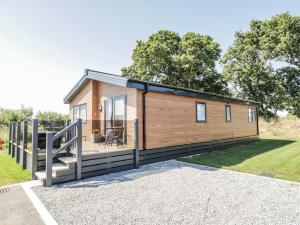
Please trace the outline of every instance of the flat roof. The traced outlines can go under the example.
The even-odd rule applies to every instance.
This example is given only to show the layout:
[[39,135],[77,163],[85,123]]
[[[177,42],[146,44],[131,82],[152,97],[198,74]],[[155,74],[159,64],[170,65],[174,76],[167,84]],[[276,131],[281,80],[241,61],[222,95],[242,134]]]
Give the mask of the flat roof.
[[113,74],[87,69],[86,68],[85,73],[72,89],[70,91],[64,99],[64,103],[68,104],[73,98],[80,90],[89,80],[95,80],[116,85],[119,86],[138,89],[142,90],[146,90],[157,92],[177,95],[182,96],[186,96],[204,99],[213,100],[231,103],[248,104],[260,105],[260,103],[258,102],[245,99],[235,98],[228,96],[221,95],[192,89],[183,88],[167,85],[151,82],[142,81],[134,79],[128,78]]

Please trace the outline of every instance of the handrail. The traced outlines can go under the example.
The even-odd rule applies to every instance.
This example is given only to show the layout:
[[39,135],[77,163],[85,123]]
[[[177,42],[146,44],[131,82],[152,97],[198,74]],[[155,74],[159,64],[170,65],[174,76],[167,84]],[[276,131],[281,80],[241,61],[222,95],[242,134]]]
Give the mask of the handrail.
[[52,151],[56,154],[54,156],[58,154],[60,152],[64,150],[68,147],[74,142],[77,141],[78,137],[79,136],[76,136],[73,138],[62,146],[62,147],[55,151]]
[[76,121],[74,122],[67,127],[55,134],[54,137],[53,141],[57,140],[57,139],[65,134],[73,128],[78,124],[78,121]]
[[[66,149],[71,146],[75,141],[76,143],[76,178],[77,180],[81,179],[81,167],[82,145],[82,121],[83,120],[79,119],[78,120],[74,122],[53,136],[53,132],[47,132],[46,135],[46,186],[48,187],[52,185],[52,170],[53,160],[56,155],[60,152]],[[65,143],[63,146],[58,149],[54,149],[53,146],[54,141],[64,135],[68,136],[68,134],[72,129],[76,129],[75,130],[76,135]]]

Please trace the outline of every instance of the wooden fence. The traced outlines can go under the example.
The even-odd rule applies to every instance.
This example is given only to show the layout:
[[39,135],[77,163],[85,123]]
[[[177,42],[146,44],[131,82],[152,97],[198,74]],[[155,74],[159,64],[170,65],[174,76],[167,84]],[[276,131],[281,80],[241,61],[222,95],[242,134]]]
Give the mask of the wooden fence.
[[[15,159],[17,163],[21,165],[23,169],[29,171],[32,175],[32,179],[36,179],[35,172],[45,170],[46,162],[46,153],[45,149],[40,149],[38,145],[38,141],[39,139],[38,135],[40,127],[39,126],[39,122],[36,118],[31,121],[24,121],[12,122],[9,127],[9,147],[8,152],[11,157]],[[60,157],[61,155],[56,156]],[[53,160],[56,162],[56,159]]]
[[[37,155],[37,143],[36,145],[37,140],[38,124],[37,120],[33,120],[32,122],[26,121],[19,122],[21,121],[11,123],[9,127],[9,148],[8,152],[16,161],[16,163],[20,164],[24,170],[31,172],[34,170],[37,171],[38,158]],[[34,176],[34,173],[31,174]]]

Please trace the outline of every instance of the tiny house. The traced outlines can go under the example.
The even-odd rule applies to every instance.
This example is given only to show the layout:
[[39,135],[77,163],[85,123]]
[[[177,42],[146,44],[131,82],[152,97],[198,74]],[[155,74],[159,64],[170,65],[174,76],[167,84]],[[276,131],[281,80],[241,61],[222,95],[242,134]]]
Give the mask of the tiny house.
[[84,141],[88,142],[92,141],[92,133],[105,133],[105,130],[116,126],[120,127],[124,127],[124,139],[127,145],[133,144],[133,120],[138,118],[139,150],[152,150],[176,146],[180,147],[198,143],[210,142],[233,139],[236,140],[259,135],[257,110],[259,106],[258,102],[240,99],[188,89],[137,80],[106,73],[90,70],[86,70],[84,75],[71,90],[64,99],[64,103],[69,105],[69,110],[70,118],[74,120],[81,118],[83,122],[83,128],[82,135]]

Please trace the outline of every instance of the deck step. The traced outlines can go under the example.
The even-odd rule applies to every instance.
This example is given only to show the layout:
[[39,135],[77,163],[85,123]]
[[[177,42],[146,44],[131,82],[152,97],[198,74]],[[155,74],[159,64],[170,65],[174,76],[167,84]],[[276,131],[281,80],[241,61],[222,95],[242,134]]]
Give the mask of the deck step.
[[[61,163],[54,163],[52,169],[52,180],[53,184],[64,182],[71,181],[75,180],[75,168],[73,165],[75,164],[70,160],[65,160],[70,164],[66,165],[65,165]],[[34,173],[36,174],[38,180],[40,180],[43,184],[45,187],[46,177],[46,171],[44,170]]]
[[[59,177],[53,176],[52,179],[52,184],[56,184],[66,182],[77,180],[76,179],[75,173],[71,174],[62,176],[57,176]],[[39,181],[40,180],[42,182],[43,186],[46,186],[46,171],[39,171],[35,173]]]
[[68,157],[59,157],[58,160],[64,165],[68,166],[70,168],[75,168],[76,158],[70,156]]

